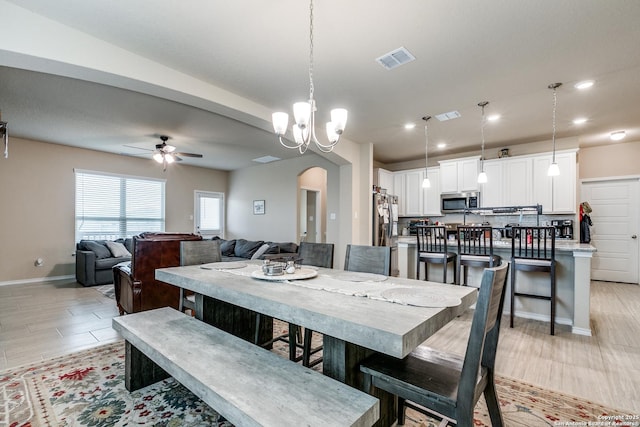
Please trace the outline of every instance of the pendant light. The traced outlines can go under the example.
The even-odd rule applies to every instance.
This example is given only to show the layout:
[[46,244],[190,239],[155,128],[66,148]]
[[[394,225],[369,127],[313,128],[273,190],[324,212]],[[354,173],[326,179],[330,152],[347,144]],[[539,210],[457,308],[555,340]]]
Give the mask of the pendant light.
[[557,163],[556,162],[556,120],[557,98],[557,88],[563,84],[561,83],[553,83],[548,86],[548,88],[553,90],[553,103],[552,136],[553,151],[552,158],[552,162],[549,167],[548,172],[548,176],[556,176],[560,175],[560,171]]
[[427,127],[428,121],[431,117],[432,116],[425,116],[421,118],[425,121],[425,127],[424,125],[425,133],[425,178],[423,179],[422,186],[424,188],[430,188],[431,186],[430,179],[429,181],[428,174],[428,125]]
[[294,117],[295,122],[292,127],[295,144],[291,145],[285,142],[282,138],[287,130],[288,122],[288,114],[283,112],[277,112],[272,114],[272,121],[275,133],[278,137],[280,142],[284,147],[292,149],[298,149],[300,154],[304,154],[313,140],[319,150],[326,153],[331,152],[339,140],[345,128],[348,114],[347,110],[342,108],[338,108],[331,110],[331,121],[326,123],[326,131],[329,142],[325,145],[317,139],[315,131],[315,120],[316,104],[314,98],[313,65],[313,0],[310,0],[310,27],[309,38],[310,44],[309,67],[309,81],[310,85],[308,101],[298,102],[293,105]]
[[481,184],[488,182],[487,176],[484,170],[484,157],[485,143],[484,128],[486,123],[485,114],[485,108],[489,103],[488,101],[484,101],[477,104],[480,106],[482,111],[481,132],[481,159],[480,157],[481,170],[478,176],[477,182]]

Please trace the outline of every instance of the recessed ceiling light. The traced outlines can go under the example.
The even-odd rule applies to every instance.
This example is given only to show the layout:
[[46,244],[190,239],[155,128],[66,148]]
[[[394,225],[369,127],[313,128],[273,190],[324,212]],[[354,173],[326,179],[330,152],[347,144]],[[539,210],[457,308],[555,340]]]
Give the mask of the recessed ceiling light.
[[592,80],[584,80],[586,81],[581,81],[575,84],[574,87],[581,90],[587,89],[593,86],[594,85],[594,81]]
[[441,143],[443,142],[437,144],[437,148],[442,149],[446,147],[448,145],[445,143]]
[[626,137],[626,132],[624,131],[615,131],[610,134],[610,139],[616,141],[621,140]]
[[405,129],[410,130],[415,128],[416,124],[414,123],[406,123],[404,126]]
[[586,118],[581,117],[573,120],[573,124],[578,125],[586,123],[588,119]]
[[487,117],[487,120],[490,121],[496,121],[500,119],[501,117],[501,115],[499,114],[495,114]]

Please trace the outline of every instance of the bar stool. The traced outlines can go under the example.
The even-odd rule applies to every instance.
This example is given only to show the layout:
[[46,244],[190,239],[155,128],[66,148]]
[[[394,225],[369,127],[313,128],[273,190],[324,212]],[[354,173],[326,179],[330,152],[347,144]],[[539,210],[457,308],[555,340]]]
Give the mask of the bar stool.
[[425,280],[428,280],[428,264],[438,264],[442,265],[443,271],[442,283],[447,283],[447,272],[449,262],[453,263],[453,283],[457,283],[457,256],[455,252],[448,252],[445,226],[416,226],[417,244],[417,258],[416,279],[419,280],[420,276],[420,265],[424,262],[425,270]]
[[[556,272],[555,249],[555,227],[527,227],[513,227],[511,265],[511,292],[510,327],[513,328],[515,311],[515,296],[526,297],[546,300],[550,301],[550,334],[554,336],[555,326],[556,300]],[[543,295],[538,293],[516,292],[516,277],[517,271],[532,272],[550,272],[550,295]]]
[[467,267],[479,267],[484,268],[498,266],[501,262],[501,257],[493,254],[493,229],[489,226],[458,226],[457,230],[458,250],[458,279],[463,279],[461,284],[467,285]]

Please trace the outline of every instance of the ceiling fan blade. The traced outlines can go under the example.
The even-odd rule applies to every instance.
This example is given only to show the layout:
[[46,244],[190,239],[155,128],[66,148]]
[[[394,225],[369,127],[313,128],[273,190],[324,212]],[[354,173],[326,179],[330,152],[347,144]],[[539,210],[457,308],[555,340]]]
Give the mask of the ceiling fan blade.
[[124,147],[135,149],[147,151],[156,151],[154,150],[135,146],[127,145],[125,143]]
[[172,155],[175,161],[180,161],[184,160],[182,158],[177,156],[176,154],[181,154],[179,153],[173,153]]
[[203,156],[202,154],[188,153],[178,152],[180,153],[173,153],[174,155],[178,155],[186,157],[202,158]]

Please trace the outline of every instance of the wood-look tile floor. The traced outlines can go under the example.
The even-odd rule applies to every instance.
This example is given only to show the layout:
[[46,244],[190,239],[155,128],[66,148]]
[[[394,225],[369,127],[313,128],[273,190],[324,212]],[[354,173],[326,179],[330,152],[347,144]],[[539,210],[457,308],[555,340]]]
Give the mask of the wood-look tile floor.
[[[498,374],[591,400],[616,408],[629,411],[634,415],[640,414],[640,336],[640,286],[619,283],[591,282],[591,322],[593,336],[589,337],[572,334],[569,326],[556,325],[556,336],[550,336],[548,323],[518,318],[514,329],[508,328],[508,318],[504,316],[497,359]],[[118,340],[119,336],[111,327],[111,318],[119,315],[114,300],[106,297],[93,288],[85,288],[73,281],[58,281],[6,286],[0,286],[0,370],[18,366]],[[473,311],[469,309],[465,314],[453,321],[426,342],[434,347],[463,354]]]

